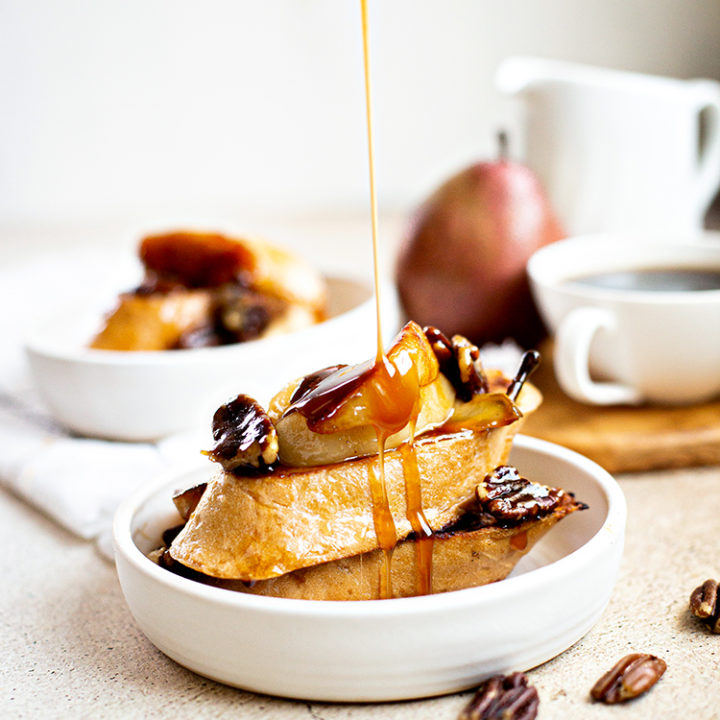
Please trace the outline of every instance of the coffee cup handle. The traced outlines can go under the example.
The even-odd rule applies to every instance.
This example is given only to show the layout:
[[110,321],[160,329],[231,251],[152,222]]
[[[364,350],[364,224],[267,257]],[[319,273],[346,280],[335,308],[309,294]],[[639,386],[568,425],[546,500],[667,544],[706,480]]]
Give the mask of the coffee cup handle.
[[566,394],[572,398],[581,402],[601,405],[624,404],[636,404],[641,401],[640,395],[630,387],[612,382],[596,382],[591,378],[589,367],[591,342],[600,329],[611,330],[615,328],[615,316],[609,311],[601,308],[581,307],[573,310],[562,320],[556,334],[554,353],[554,369],[559,384]]
[[695,80],[693,84],[698,95],[698,113],[705,111],[705,134],[702,152],[698,160],[697,189],[696,195],[699,213],[704,214],[714,197],[720,184],[720,83],[708,80]]

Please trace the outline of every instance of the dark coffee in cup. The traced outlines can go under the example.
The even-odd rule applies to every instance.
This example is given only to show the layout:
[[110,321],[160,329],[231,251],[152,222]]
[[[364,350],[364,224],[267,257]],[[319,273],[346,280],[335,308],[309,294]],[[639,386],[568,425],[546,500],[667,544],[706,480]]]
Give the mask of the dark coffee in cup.
[[664,292],[690,292],[714,290],[720,290],[720,270],[709,269],[675,268],[651,269],[649,268],[597,273],[583,276],[569,280],[569,284],[623,291]]

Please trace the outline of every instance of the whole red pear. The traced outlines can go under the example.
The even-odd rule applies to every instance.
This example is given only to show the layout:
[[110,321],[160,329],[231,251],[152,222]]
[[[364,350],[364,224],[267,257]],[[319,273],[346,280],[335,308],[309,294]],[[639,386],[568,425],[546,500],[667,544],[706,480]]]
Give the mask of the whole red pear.
[[532,252],[565,236],[537,178],[527,166],[501,157],[498,161],[481,162],[467,168],[447,181],[416,211],[398,257],[396,274],[401,301],[408,316],[422,325],[435,325],[447,334],[461,333],[479,345],[511,338],[527,349],[547,334],[532,299],[526,274],[526,264]]

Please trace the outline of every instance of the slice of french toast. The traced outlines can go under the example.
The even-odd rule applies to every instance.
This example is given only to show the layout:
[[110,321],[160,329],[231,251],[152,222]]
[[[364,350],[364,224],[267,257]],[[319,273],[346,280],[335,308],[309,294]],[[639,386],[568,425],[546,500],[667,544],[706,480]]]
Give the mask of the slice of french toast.
[[[419,542],[430,543],[432,574],[430,588],[433,594],[483,585],[504,579],[516,565],[554,525],[569,514],[585,507],[570,494],[555,488],[549,488],[520,478],[515,471],[507,466],[495,469],[476,490],[476,497],[464,507],[459,519]],[[275,597],[317,600],[370,600],[379,598],[378,579],[383,562],[383,552],[378,549],[296,570],[270,579],[250,582],[216,578],[193,571],[176,562],[164,548],[159,554],[159,563],[169,569],[204,583],[235,591]],[[417,536],[412,534],[397,545],[392,554],[391,579],[395,598],[418,595],[418,555],[421,551]],[[206,488],[197,487],[176,496],[175,501],[181,515],[187,519]]]
[[[370,551],[378,547],[373,517],[373,503],[370,488],[370,473],[377,471],[378,458],[374,456],[313,468],[279,468],[270,475],[242,477],[220,472],[213,479],[182,533],[177,537],[171,548],[172,557],[186,566],[215,577],[249,580],[267,579],[304,567]],[[430,434],[417,439],[415,445],[425,516],[432,530],[438,530],[460,516],[463,505],[471,500],[478,482],[496,467],[506,462],[517,423],[483,433],[468,431],[445,435]],[[401,454],[398,449],[385,454],[385,484],[398,540],[407,537],[413,530],[406,514],[406,496]]]

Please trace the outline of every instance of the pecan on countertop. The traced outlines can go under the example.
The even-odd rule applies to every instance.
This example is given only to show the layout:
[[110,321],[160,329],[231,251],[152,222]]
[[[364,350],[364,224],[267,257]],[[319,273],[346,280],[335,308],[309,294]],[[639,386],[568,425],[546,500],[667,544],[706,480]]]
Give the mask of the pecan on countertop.
[[609,671],[602,676],[593,687],[590,694],[593,699],[608,704],[615,704],[636,698],[651,689],[664,673],[666,669],[665,661],[653,655],[642,653],[633,653],[624,657]]
[[458,720],[532,720],[536,719],[539,703],[539,697],[536,689],[528,684],[528,680],[525,674],[520,672],[516,672],[507,676],[499,675],[488,679],[479,686],[474,696],[458,717]]
[[710,628],[713,633],[720,633],[720,604],[718,594],[718,581],[709,579],[695,589],[690,596],[689,606],[692,614],[699,618]]

